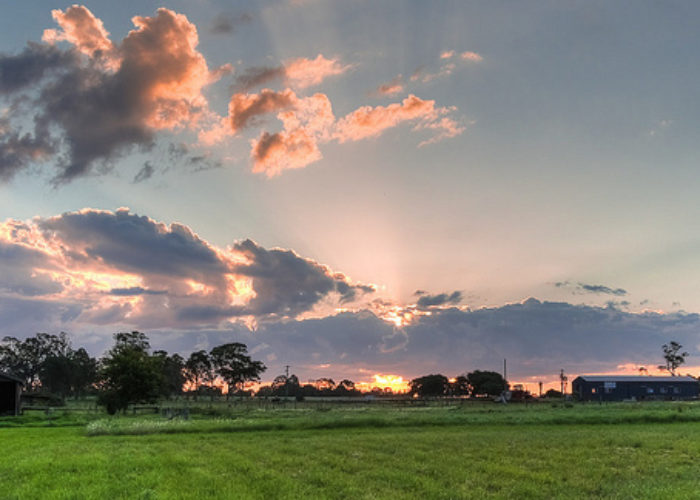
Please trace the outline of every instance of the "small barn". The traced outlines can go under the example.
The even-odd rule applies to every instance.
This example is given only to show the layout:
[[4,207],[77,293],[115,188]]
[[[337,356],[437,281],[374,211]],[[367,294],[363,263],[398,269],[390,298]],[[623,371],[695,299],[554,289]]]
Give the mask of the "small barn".
[[631,376],[609,375],[581,375],[572,382],[572,389],[574,396],[583,401],[611,401],[634,400],[681,400],[697,398],[700,391],[700,382],[694,378],[687,376]]
[[8,414],[13,415],[18,415],[20,411],[20,401],[21,389],[23,385],[22,379],[0,371],[0,415],[4,415]]

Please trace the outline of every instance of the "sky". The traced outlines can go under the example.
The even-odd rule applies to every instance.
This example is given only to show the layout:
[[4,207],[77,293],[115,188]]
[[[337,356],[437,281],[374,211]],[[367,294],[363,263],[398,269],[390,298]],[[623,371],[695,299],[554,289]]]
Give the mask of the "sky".
[[375,375],[413,377],[439,372],[452,377],[475,369],[499,370],[507,357],[509,379],[529,384],[557,381],[559,373],[635,373],[663,362],[661,345],[675,340],[689,352],[687,372],[700,371],[700,212],[697,138],[700,122],[697,94],[700,5],[695,2],[609,1],[465,2],[280,0],[255,2],[196,1],[63,3],[39,0],[6,4],[0,20],[0,334],[23,338],[40,331],[69,333],[74,342],[98,356],[111,345],[113,332],[135,330],[146,332],[154,348],[183,353],[240,340],[269,367],[264,379],[283,373],[286,364],[302,381],[323,377],[370,382]]

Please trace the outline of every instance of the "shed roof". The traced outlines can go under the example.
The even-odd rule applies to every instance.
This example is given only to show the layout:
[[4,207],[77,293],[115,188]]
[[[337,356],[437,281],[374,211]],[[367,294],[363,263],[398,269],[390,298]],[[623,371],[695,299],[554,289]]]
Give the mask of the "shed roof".
[[5,372],[0,371],[0,381],[5,381],[9,380],[10,381],[17,382],[23,385],[24,383],[23,379],[20,378]]
[[637,382],[641,383],[645,382],[678,383],[699,382],[695,378],[688,376],[638,376],[616,375],[580,375],[578,378],[588,382]]

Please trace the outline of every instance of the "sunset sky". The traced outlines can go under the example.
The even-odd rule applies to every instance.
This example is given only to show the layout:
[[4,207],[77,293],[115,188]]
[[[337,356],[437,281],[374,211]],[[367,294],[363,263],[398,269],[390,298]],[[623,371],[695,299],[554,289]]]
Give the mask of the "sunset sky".
[[507,357],[511,381],[555,381],[561,367],[571,374],[633,371],[662,363],[661,345],[674,339],[684,345],[693,375],[700,370],[700,181],[698,173],[700,6],[697,2],[610,1],[465,2],[280,0],[264,2],[184,1],[130,1],[77,4],[41,1],[7,3],[0,18],[0,336],[65,331],[97,357],[111,344],[113,332],[138,329],[147,333],[154,348],[183,353],[240,340],[269,367],[264,379],[272,379],[289,364],[302,381],[326,376],[369,382],[375,374],[411,377],[440,372],[450,377],[476,369],[499,370]]

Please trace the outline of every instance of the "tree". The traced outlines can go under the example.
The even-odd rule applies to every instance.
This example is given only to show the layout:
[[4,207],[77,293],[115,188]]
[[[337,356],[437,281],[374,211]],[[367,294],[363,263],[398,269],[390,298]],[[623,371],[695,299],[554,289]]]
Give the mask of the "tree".
[[457,396],[468,395],[470,391],[469,381],[465,375],[460,375],[455,378],[453,382],[450,383],[450,393]]
[[174,395],[178,395],[182,393],[182,388],[186,380],[184,372],[185,362],[183,358],[177,353],[170,356],[164,351],[160,350],[153,353],[153,357],[160,372],[161,376],[161,380],[159,392],[162,396],[169,397]]
[[185,377],[193,386],[196,395],[199,390],[201,385],[211,382],[214,378],[211,358],[205,350],[200,350],[190,354],[190,355],[185,363]]
[[676,371],[679,366],[685,362],[685,358],[690,354],[687,352],[678,352],[682,349],[682,345],[672,340],[669,344],[664,344],[662,347],[664,355],[665,364],[658,365],[659,370],[665,370],[669,372],[671,376],[676,376]]
[[145,334],[136,331],[128,333],[118,333],[114,335],[115,343],[106,356],[102,359],[100,373],[101,386],[98,398],[98,403],[106,407],[108,413],[113,414],[120,410],[126,410],[129,404],[140,402],[151,402],[156,400],[160,391],[162,380],[162,375],[157,361],[149,355],[150,344]]
[[352,395],[357,393],[354,382],[348,379],[344,379],[336,385],[335,394],[342,396]]
[[445,395],[448,392],[449,384],[448,378],[440,374],[431,374],[414,379],[410,381],[410,393],[419,395],[421,397],[433,397]]
[[227,384],[230,392],[231,387],[238,389],[242,387],[243,383],[247,381],[260,381],[260,376],[266,369],[265,365],[260,361],[253,361],[251,357],[247,355],[247,345],[240,343],[229,343],[213,348],[210,353],[212,364],[217,375],[221,377]]
[[97,378],[97,361],[89,355],[83,347],[74,352],[71,348],[64,354],[54,354],[45,359],[39,370],[39,379],[42,388],[63,398],[70,396],[79,397],[92,387]]
[[0,347],[0,369],[6,370],[25,380],[25,386],[29,389],[37,389],[40,385],[39,373],[48,358],[66,356],[71,349],[65,331],[57,335],[38,333],[33,337],[29,337],[23,341],[13,337],[3,337],[3,343]]
[[72,374],[72,395],[78,397],[82,396],[86,392],[92,390],[97,378],[98,364],[96,359],[89,356],[88,352],[84,348],[80,348],[76,351],[72,351],[70,355]]
[[491,371],[485,371],[475,370],[475,371],[468,373],[466,377],[471,390],[471,396],[486,395],[493,396],[500,395],[507,387],[507,383],[500,373]]

